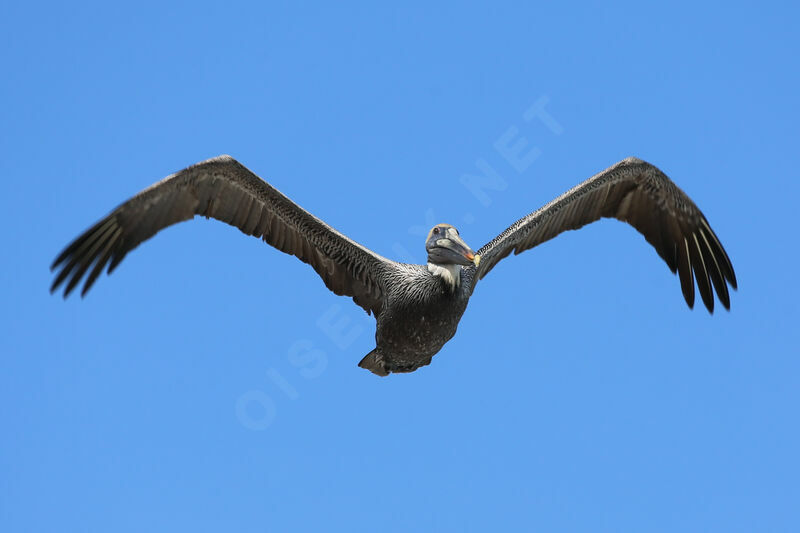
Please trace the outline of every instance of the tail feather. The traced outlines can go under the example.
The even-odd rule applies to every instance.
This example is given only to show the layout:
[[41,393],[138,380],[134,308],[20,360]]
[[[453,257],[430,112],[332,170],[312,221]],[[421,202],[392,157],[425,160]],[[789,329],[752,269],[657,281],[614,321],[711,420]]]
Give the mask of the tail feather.
[[361,360],[358,366],[366,369],[379,376],[389,376],[389,371],[385,368],[385,364],[382,355],[376,347]]

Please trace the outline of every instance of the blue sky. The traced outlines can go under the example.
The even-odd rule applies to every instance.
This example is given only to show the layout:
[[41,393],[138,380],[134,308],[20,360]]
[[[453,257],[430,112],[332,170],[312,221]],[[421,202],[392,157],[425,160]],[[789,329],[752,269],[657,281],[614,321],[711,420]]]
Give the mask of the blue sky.
[[[256,4],[45,4],[4,6],[0,130],[4,214],[0,359],[0,531],[486,531],[797,531],[800,526],[800,442],[796,224],[798,112],[797,7],[785,5],[593,3],[407,6]],[[634,229],[606,220],[503,261],[479,286],[455,336],[425,369],[382,380],[355,366],[374,346],[374,322],[348,300],[329,293],[311,268],[219,222],[198,220],[171,228],[132,252],[111,278],[103,276],[86,299],[51,297],[49,264],[65,244],[126,198],[173,171],[227,152],[329,224],[388,258],[423,261],[424,232],[434,223],[450,222],[475,249],[554,196],[623,158],[634,154],[661,167],[699,204],[728,250],[740,283],[730,312],[685,308],[678,281]],[[505,187],[478,199],[459,180],[488,164],[501,176]],[[537,153],[523,169],[511,166],[494,144],[511,131]],[[298,356],[313,350],[319,366],[297,366]],[[525,114],[536,103],[547,111],[547,120]]]

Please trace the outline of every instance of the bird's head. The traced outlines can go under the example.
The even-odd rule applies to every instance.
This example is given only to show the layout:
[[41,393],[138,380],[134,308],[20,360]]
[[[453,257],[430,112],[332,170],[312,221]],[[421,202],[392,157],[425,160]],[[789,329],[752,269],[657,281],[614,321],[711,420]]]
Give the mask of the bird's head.
[[428,262],[437,265],[457,265],[468,266],[473,264],[478,265],[481,256],[474,253],[471,249],[460,237],[456,228],[448,224],[438,224],[432,228],[428,235],[426,242],[426,248],[428,255]]

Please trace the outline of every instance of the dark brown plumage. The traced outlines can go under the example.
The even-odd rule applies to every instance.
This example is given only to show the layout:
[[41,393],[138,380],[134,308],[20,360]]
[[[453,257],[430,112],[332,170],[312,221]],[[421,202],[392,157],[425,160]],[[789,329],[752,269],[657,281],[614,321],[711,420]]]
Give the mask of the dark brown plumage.
[[344,236],[297,205],[229,156],[221,156],[192,166],[170,176],[137,194],[73,241],[55,260],[51,268],[57,271],[51,292],[65,283],[65,297],[86,277],[81,295],[86,294],[106,265],[110,274],[127,253],[165,227],[200,215],[224,221],[311,265],[334,294],[350,296],[360,306],[376,316],[376,347],[359,364],[377,374],[412,371],[426,364],[454,334],[478,280],[484,277],[503,257],[532,248],[566,230],[577,229],[604,216],[626,221],[639,231],[680,278],[682,292],[690,308],[694,303],[694,281],[709,312],[714,308],[714,290],[726,310],[731,306],[727,284],[737,287],[734,271],[728,256],[700,210],[671,180],[653,165],[631,157],[598,174],[517,222],[474,254],[451,225],[436,225],[427,238],[428,265],[407,265],[388,260]]

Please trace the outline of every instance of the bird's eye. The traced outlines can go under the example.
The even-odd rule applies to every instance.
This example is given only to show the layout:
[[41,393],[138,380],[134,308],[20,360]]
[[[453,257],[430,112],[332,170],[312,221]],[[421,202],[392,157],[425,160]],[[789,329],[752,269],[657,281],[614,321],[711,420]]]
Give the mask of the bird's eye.
[[436,229],[435,227],[433,231],[435,235],[440,233],[440,230],[437,226]]

